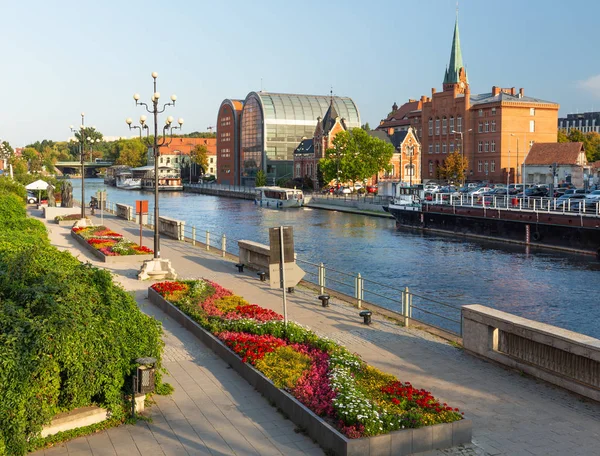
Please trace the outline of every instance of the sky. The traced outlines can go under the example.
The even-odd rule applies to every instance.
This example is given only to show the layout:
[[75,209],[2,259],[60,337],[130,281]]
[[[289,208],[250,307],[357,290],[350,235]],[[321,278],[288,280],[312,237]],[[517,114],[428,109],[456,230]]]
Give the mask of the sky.
[[[134,105],[134,92],[148,102],[152,94],[152,72],[156,70],[161,101],[176,93],[178,102],[158,120],[162,126],[165,114],[185,119],[183,132],[204,131],[215,125],[219,106],[225,98],[243,98],[253,90],[306,94],[351,96],[358,106],[362,121],[374,128],[391,110],[392,104],[431,94],[431,87],[441,91],[445,68],[449,60],[456,10],[456,0],[387,1],[258,0],[139,2],[105,0],[101,2],[80,1],[0,0],[2,19],[0,26],[0,138],[17,148],[44,138],[62,142],[71,136],[69,125],[79,125],[84,111],[86,125],[94,126],[106,136],[132,136],[124,120],[129,116],[137,120],[144,110]],[[459,23],[463,61],[466,66],[472,93],[490,92],[492,86],[524,88],[526,95],[560,103],[560,116],[573,112],[600,111],[600,60],[596,51],[597,19],[600,15],[600,1],[580,0],[569,5],[561,0],[460,0]]]

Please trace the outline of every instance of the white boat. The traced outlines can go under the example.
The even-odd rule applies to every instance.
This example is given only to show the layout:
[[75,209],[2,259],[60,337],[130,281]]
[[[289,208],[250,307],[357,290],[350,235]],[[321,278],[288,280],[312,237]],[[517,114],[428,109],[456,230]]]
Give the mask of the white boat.
[[272,186],[274,187],[257,187],[256,189],[255,204],[264,207],[280,208],[295,207],[302,207],[304,204],[304,196],[302,190],[296,189],[291,189]]
[[142,184],[141,179],[135,179],[131,177],[133,175],[129,172],[119,174],[116,178],[116,184],[117,188],[125,189],[130,190],[137,190],[142,188]]

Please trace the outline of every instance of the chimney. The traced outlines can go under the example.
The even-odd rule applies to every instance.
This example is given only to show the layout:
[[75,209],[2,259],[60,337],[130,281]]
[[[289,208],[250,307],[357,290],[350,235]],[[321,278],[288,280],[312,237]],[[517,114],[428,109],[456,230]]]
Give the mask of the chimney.
[[392,127],[388,128],[388,134],[389,136],[393,135],[394,131],[394,129],[395,128]]
[[519,98],[523,98],[524,96],[524,88],[520,88],[519,91]]
[[516,95],[516,91],[515,87],[511,87],[510,92],[510,93],[512,96]]
[[417,100],[413,99],[409,99],[409,103],[415,102]]
[[496,96],[500,94],[501,92],[501,88],[496,86],[493,86],[492,88],[492,92],[493,96]]
[[381,120],[380,123],[380,125],[383,125],[384,121],[385,120]]
[[436,93],[436,89],[434,88],[431,89],[432,95]]
[[427,97],[425,96],[421,96],[421,100],[420,98],[421,103],[423,103],[427,101]]

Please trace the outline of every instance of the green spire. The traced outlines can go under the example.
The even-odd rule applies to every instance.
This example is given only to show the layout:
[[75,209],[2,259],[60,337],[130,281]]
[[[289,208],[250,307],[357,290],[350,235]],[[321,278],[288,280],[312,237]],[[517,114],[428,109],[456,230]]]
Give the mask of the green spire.
[[[445,74],[444,80],[444,84],[451,84],[459,82],[459,74],[460,68],[463,68],[462,55],[460,44],[459,32],[458,25],[458,11],[457,13],[453,39],[449,64]],[[466,68],[465,71],[465,77],[466,75]],[[468,77],[467,80],[468,83]]]

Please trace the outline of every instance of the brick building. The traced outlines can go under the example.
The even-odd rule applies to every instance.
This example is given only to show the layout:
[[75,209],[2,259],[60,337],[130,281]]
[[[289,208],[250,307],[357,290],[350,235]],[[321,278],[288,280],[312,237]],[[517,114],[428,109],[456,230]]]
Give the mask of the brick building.
[[314,188],[318,188],[317,169],[318,163],[325,155],[325,151],[333,146],[333,140],[338,133],[342,131],[347,131],[348,127],[345,119],[340,117],[334,105],[333,97],[331,97],[330,104],[328,109],[323,117],[317,116],[317,123],[312,139],[303,139],[294,152],[294,178],[300,178],[309,177],[313,182]]
[[218,184],[240,185],[239,177],[240,135],[241,115],[243,107],[243,100],[226,99],[222,102],[218,112],[217,122],[216,165],[217,171],[216,173]]
[[412,124],[417,133],[423,152],[421,156],[422,176],[424,181],[440,178],[439,169],[448,154],[460,150],[468,160],[467,181],[507,182],[510,173],[510,182],[521,181],[521,175],[515,174],[520,168],[531,146],[536,142],[556,142],[559,104],[524,95],[524,89],[492,87],[491,92],[479,94],[471,93],[468,77],[462,59],[457,18],[455,24],[449,64],[444,75],[442,91],[431,90],[431,97],[422,96],[419,101],[420,107],[415,109],[417,102],[413,100],[397,109],[398,114],[391,113],[377,129],[402,128]]
[[[159,148],[160,159],[159,160],[159,165],[166,165],[183,172],[182,178],[187,178],[185,169],[189,167],[188,175],[197,176],[199,171],[191,161],[190,156],[191,151],[198,145],[203,145],[207,146],[208,168],[204,171],[208,174],[216,175],[216,149],[216,138],[189,138],[175,137],[170,143]],[[153,158],[150,160],[152,154],[150,147],[148,153],[149,164],[154,163]]]
[[416,135],[414,127],[408,126],[407,129],[401,129],[395,130],[392,128],[387,130],[381,129],[377,129],[369,132],[370,135],[394,145],[395,151],[390,161],[392,166],[390,172],[380,171],[376,177],[376,182],[391,182],[416,185],[421,183],[421,146]]

